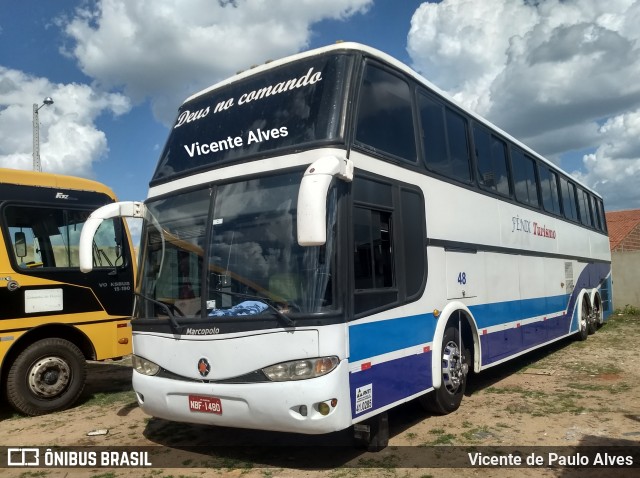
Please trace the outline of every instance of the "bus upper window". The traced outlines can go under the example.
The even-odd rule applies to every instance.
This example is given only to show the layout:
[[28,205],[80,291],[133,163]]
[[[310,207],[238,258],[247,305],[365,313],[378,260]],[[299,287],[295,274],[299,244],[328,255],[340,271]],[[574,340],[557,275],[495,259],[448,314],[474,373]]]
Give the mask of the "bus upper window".
[[560,204],[558,192],[557,174],[545,166],[539,164],[539,172],[543,206],[546,211],[559,215],[560,213]]
[[588,194],[581,188],[579,186],[577,189],[578,207],[580,215],[580,220],[583,225],[590,226],[594,225],[592,213],[590,206]]
[[411,161],[415,162],[417,158],[415,142],[411,97],[409,85],[402,79],[368,63],[365,70],[359,98],[356,140],[366,146]]
[[511,193],[510,190],[506,150],[506,146],[504,142],[492,135],[482,127],[474,125],[474,135],[478,173],[478,179],[481,187],[498,193],[508,197]]
[[452,110],[443,106],[424,95],[420,95],[420,113],[422,124],[425,155],[425,159],[428,169],[451,178],[467,182],[471,180],[469,149],[467,130],[467,123],[465,118]]
[[539,199],[538,199],[534,160],[517,149],[512,148],[511,150],[514,178],[514,182],[516,199],[521,203],[535,207],[539,207]]
[[560,179],[560,185],[562,197],[562,202],[563,206],[564,216],[568,219],[575,221],[578,219],[576,202],[575,195],[575,186],[564,178],[562,176]]

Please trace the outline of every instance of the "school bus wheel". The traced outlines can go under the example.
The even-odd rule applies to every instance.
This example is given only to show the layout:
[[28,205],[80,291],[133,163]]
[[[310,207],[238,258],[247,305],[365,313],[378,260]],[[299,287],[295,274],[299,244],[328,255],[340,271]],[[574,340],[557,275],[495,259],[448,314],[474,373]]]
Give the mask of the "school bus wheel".
[[56,338],[47,338],[33,343],[18,355],[15,361],[11,364],[7,378],[7,400],[16,409],[24,414],[33,416],[40,415],[68,408],[78,399],[84,388],[86,376],[86,363],[83,355],[79,348],[67,340]]

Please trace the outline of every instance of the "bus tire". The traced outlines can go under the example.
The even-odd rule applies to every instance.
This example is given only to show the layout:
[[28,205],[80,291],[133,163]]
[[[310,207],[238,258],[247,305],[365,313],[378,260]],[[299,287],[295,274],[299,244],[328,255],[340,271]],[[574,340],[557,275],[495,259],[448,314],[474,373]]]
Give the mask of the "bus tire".
[[589,309],[588,298],[583,298],[579,319],[579,330],[576,338],[580,341],[583,341],[587,339],[589,334],[590,310]]
[[458,325],[451,322],[446,327],[442,343],[441,372],[442,376],[441,387],[419,398],[419,403],[428,411],[441,415],[445,415],[453,412],[459,408],[466,388],[467,378],[469,369],[470,351],[461,343]]
[[83,355],[79,348],[67,340],[56,338],[47,338],[34,343],[21,352],[11,365],[7,377],[7,397],[9,404],[22,413],[32,416],[40,415],[68,408],[78,399],[84,389],[86,376],[86,363]]
[[589,336],[589,323],[591,320],[591,312],[589,309],[589,299],[586,297],[582,297],[582,305],[580,308],[580,315],[578,318],[578,333],[576,337],[579,341],[586,340]]

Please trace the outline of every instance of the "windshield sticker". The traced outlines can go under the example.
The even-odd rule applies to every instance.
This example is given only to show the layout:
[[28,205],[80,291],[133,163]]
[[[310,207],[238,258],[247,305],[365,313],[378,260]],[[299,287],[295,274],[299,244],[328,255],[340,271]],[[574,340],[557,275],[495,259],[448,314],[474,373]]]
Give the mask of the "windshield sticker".
[[227,110],[235,106],[245,104],[262,99],[266,97],[277,95],[289,91],[315,84],[322,80],[322,71],[314,72],[312,66],[305,75],[245,93],[239,96],[237,103],[234,98],[230,98],[221,102],[217,103],[212,112],[210,106],[196,111],[184,110],[178,117],[174,129],[206,117],[211,113],[214,114]]

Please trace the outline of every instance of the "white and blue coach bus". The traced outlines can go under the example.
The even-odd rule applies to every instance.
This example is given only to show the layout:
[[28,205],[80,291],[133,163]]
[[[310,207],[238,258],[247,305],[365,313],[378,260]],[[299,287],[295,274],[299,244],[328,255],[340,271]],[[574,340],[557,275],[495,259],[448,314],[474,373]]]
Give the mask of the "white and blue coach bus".
[[153,175],[147,201],[111,205],[96,211],[83,230],[83,270],[90,269],[91,233],[103,218],[119,215],[144,218],[135,312],[132,322],[134,361],[133,385],[141,408],[150,415],[176,421],[317,435],[353,427],[357,438],[375,449],[388,443],[387,410],[415,398],[434,412],[446,414],[459,408],[470,371],[478,372],[571,335],[584,340],[604,322],[612,309],[610,254],[602,198],[511,136],[458,105],[411,69],[385,54],[359,44],[341,43],[252,68],[191,97],[182,105]]

